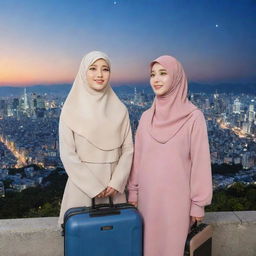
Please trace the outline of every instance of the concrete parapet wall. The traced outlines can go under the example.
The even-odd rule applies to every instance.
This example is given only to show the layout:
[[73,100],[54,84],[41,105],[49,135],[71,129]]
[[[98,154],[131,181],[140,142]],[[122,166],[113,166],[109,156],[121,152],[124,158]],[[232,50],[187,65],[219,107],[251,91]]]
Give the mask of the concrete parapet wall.
[[47,217],[45,218],[38,218],[16,219],[8,219],[0,220],[0,255],[3,256],[60,256],[64,255],[63,250],[63,238],[60,231],[57,226],[57,217]]
[[[0,220],[0,256],[60,256],[64,255],[63,248],[63,238],[61,235],[61,231],[57,225],[57,217],[48,217],[44,218],[12,219]],[[212,224],[214,228],[213,243],[213,256],[256,256],[256,211],[243,211],[239,212],[216,212],[206,213],[205,222]]]
[[256,256],[256,211],[237,211],[233,212],[212,212],[206,214],[205,222],[212,224],[214,228],[213,239],[213,256]]

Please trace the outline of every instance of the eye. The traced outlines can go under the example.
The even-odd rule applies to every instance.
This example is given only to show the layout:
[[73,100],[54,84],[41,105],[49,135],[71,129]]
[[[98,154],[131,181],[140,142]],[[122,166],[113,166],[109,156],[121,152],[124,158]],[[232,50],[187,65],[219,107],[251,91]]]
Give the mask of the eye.
[[156,75],[152,73],[151,72],[150,77],[154,77]]
[[97,69],[94,67],[89,67],[89,70],[93,71]]
[[108,72],[111,70],[108,68],[104,68],[103,71]]
[[167,75],[167,73],[165,72],[160,72],[160,75]]

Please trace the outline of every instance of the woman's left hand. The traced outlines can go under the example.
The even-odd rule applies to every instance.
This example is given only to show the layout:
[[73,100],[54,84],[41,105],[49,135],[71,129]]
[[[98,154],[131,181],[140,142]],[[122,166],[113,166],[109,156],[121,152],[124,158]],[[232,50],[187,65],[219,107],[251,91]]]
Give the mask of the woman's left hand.
[[203,220],[205,218],[203,217],[199,217],[191,216],[192,222],[198,221],[199,222]]
[[111,187],[107,187],[106,191],[105,192],[105,196],[104,194],[105,197],[114,196],[118,193],[118,191]]

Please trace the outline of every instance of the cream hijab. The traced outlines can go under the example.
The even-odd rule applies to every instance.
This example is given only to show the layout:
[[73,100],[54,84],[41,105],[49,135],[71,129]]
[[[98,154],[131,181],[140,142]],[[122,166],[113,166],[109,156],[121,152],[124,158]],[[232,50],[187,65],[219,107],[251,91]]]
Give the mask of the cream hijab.
[[187,79],[185,73],[181,64],[174,57],[165,55],[158,58],[151,63],[151,69],[154,63],[158,63],[162,65],[166,70],[171,79],[170,80],[169,89],[165,95],[161,96],[156,96],[154,100],[153,104],[149,111],[149,122],[148,127],[150,135],[157,141],[164,144],[174,137],[183,126],[190,118],[192,115],[190,114],[198,108],[189,101],[187,97],[187,88],[188,90]]
[[127,110],[123,103],[119,99],[112,89],[109,84],[101,91],[95,91],[89,87],[86,77],[86,73],[90,65],[99,59],[104,59],[110,67],[110,61],[107,55],[98,51],[92,51],[83,57],[76,77],[70,92],[67,97],[61,112],[60,121],[65,123],[68,127],[76,133],[84,137],[92,144],[96,147],[102,150],[112,150],[121,146],[126,136],[129,122],[129,118]]

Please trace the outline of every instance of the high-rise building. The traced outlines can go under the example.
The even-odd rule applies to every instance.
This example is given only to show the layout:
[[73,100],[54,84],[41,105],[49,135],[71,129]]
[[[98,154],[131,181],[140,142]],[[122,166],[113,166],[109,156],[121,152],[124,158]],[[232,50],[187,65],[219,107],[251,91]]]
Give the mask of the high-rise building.
[[234,101],[233,106],[233,113],[235,113],[240,114],[241,110],[241,103],[237,97]]
[[14,110],[18,110],[19,104],[19,99],[18,98],[14,98],[12,102],[12,107]]
[[36,107],[35,112],[37,117],[39,118],[43,118],[45,117],[45,113],[46,111],[44,98],[39,95],[36,98]]
[[26,112],[29,108],[28,102],[28,98],[26,90],[26,88],[24,88],[24,109]]
[[252,100],[250,105],[249,106],[249,111],[248,118],[249,122],[253,122],[255,119],[254,103],[254,100]]
[[45,109],[45,102],[42,96],[38,95],[36,99],[36,102],[37,106],[36,107],[38,108]]
[[248,118],[249,122],[253,122],[255,119],[255,112],[253,111],[249,111],[249,113]]
[[210,109],[210,102],[208,98],[206,98],[205,101],[205,109]]
[[7,114],[7,101],[3,99],[1,100],[0,101],[0,115],[2,116],[6,116]]
[[136,104],[138,99],[137,98],[137,91],[135,86],[134,91],[134,103]]
[[251,168],[254,164],[254,162],[250,152],[245,152],[242,156],[242,164],[244,169],[247,169]]
[[243,122],[242,128],[243,132],[248,133],[250,133],[251,129],[251,123],[247,122]]

